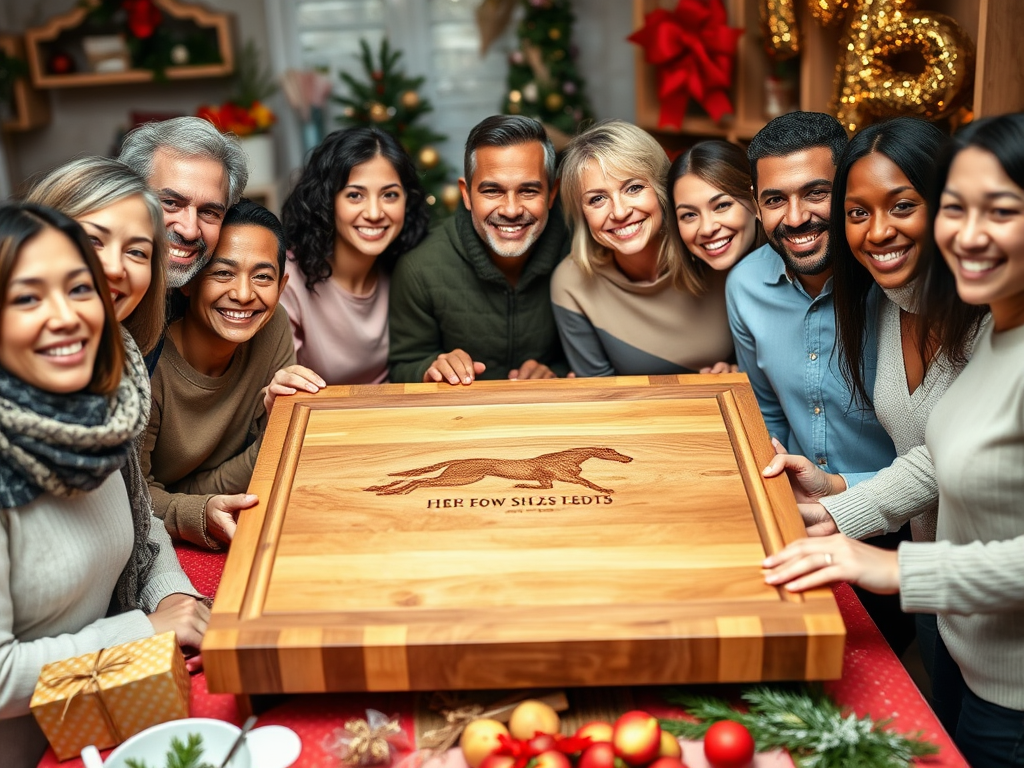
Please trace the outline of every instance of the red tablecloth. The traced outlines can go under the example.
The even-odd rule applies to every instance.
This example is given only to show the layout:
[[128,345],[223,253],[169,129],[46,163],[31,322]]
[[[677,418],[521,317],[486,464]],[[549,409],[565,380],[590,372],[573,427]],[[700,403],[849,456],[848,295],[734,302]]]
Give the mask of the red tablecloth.
[[[931,768],[969,768],[939,723],[902,665],[887,644],[849,587],[841,584],[834,591],[847,628],[842,679],[825,684],[827,689],[837,702],[861,716],[866,714],[876,719],[892,718],[894,729],[905,732],[920,731],[925,738],[939,746],[940,753],[923,764]],[[334,732],[350,717],[364,717],[368,706],[390,715],[398,713],[411,742],[414,736],[413,695],[405,693],[390,694],[324,694],[295,696],[259,715],[259,725],[278,724],[288,726],[298,733],[303,743],[303,751],[295,766],[303,768],[338,768],[340,762],[324,748]],[[179,560],[196,588],[205,594],[213,595],[219,583],[226,554],[205,552],[184,544],[178,548]],[[191,712],[194,717],[210,717],[241,724],[234,696],[207,693],[205,676],[200,673],[193,676]],[[80,768],[82,761],[75,759],[60,763],[49,749],[38,768]],[[657,689],[636,691],[638,704],[652,707],[657,701]]]

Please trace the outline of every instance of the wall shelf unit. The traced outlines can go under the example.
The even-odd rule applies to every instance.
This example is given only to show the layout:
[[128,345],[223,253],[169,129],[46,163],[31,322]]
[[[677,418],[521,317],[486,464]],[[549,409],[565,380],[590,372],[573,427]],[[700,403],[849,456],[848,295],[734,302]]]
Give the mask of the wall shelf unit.
[[[52,19],[45,25],[27,30],[25,34],[28,61],[33,84],[39,88],[59,88],[144,83],[158,79],[154,70],[131,68],[122,71],[104,72],[87,71],[87,65],[81,41],[91,33],[85,30],[88,14],[101,0],[91,0],[88,7],[80,6],[67,13]],[[153,0],[163,16],[162,24],[169,24],[176,30],[190,32],[207,47],[216,49],[217,62],[168,66],[163,71],[163,76],[170,80],[219,77],[231,74],[234,70],[234,54],[230,30],[230,16],[177,0]],[[59,73],[51,72],[47,64],[57,51],[68,54],[77,64],[75,72]]]
[[[771,71],[771,63],[762,48],[759,12],[760,0],[724,0],[731,26],[745,28],[745,34],[739,39],[732,97],[735,114],[726,116],[720,123],[713,122],[697,105],[691,105],[680,130],[657,128],[660,105],[657,94],[656,69],[645,62],[643,50],[635,45],[636,123],[655,134],[668,149],[676,149],[693,143],[692,137],[748,141],[765,123],[765,78]],[[1019,44],[1024,35],[1024,14],[1020,13],[1019,0],[917,0],[915,7],[944,14],[956,20],[975,43],[977,51],[973,108],[975,117],[1024,110],[1024,48]],[[827,111],[832,96],[840,33],[840,27],[823,28],[809,15],[806,0],[795,0],[803,46],[799,61],[798,108],[809,111]],[[674,9],[678,0],[633,0],[634,30],[643,27],[645,15],[659,8]]]
[[[50,105],[47,96],[33,88],[28,79],[24,77],[15,82],[11,99],[12,116],[0,122],[0,130],[7,132],[27,131],[44,126],[50,121]],[[24,59],[25,55],[24,46],[21,37],[8,34],[0,34],[0,48],[7,56]]]

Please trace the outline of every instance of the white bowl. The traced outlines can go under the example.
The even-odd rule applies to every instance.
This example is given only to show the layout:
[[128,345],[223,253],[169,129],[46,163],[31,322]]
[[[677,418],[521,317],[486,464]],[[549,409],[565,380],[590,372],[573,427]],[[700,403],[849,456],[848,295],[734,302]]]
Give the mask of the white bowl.
[[[152,768],[164,768],[173,737],[186,742],[190,734],[200,734],[203,744],[203,761],[219,767],[240,733],[240,727],[217,719],[189,718],[156,725],[131,737],[114,750],[103,764],[103,768],[127,768],[126,759],[144,760]],[[230,768],[287,768],[297,759],[301,751],[301,742],[293,730],[282,726],[267,726],[251,730],[229,764]]]

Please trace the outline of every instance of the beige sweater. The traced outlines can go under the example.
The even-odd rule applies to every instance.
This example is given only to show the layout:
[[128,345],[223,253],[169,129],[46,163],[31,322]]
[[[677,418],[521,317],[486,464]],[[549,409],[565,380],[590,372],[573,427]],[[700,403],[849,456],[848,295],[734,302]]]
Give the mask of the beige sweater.
[[990,326],[979,335],[971,361],[935,407],[927,428],[926,443],[934,462],[939,491],[938,523],[935,543],[904,542],[899,549],[901,598],[904,611],[938,613],[939,632],[972,691],[983,700],[1024,712],[1024,326],[994,334]]
[[248,488],[266,421],[262,391],[280,368],[296,363],[287,311],[279,307],[268,323],[250,340],[238,346],[227,370],[219,377],[206,376],[193,369],[181,355],[168,334],[163,350],[152,379],[153,405],[142,454],[142,469],[148,478],[156,515],[162,519],[172,538],[186,540],[215,550],[220,547],[206,532],[205,504],[212,495],[242,493]]

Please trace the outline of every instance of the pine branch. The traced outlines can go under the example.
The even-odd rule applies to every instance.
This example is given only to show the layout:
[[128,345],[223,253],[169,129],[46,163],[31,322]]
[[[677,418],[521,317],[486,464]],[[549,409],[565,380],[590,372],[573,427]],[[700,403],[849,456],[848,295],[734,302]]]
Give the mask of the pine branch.
[[[172,738],[169,750],[166,755],[166,768],[215,768],[211,764],[201,760],[203,753],[202,738],[200,734],[192,733],[187,736],[187,743],[183,743],[178,737]],[[128,768],[148,768],[148,763],[144,760],[137,760],[133,758],[127,758],[125,762]]]
[[937,754],[937,746],[923,740],[920,733],[903,735],[887,729],[892,720],[873,721],[869,716],[859,718],[853,713],[844,716],[840,708],[820,689],[788,690],[761,686],[745,692],[741,697],[749,706],[749,712],[735,710],[721,699],[678,692],[670,693],[666,700],[684,707],[698,722],[674,719],[661,721],[663,729],[674,735],[690,739],[702,739],[712,723],[726,719],[737,721],[750,731],[759,751],[777,748],[788,749],[799,768],[909,768],[914,758]]

